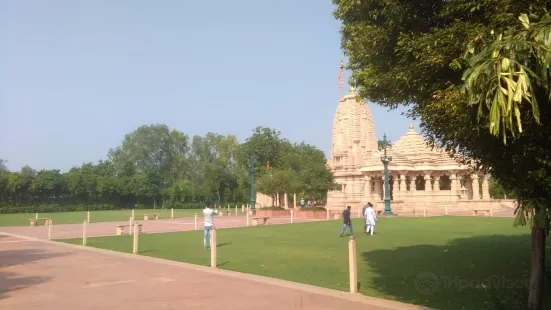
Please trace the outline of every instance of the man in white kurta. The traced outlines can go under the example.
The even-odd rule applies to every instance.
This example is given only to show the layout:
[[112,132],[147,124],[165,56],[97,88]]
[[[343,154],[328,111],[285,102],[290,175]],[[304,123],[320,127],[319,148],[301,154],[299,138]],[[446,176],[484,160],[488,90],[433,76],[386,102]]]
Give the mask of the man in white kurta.
[[368,207],[365,210],[364,214],[365,222],[367,227],[366,229],[366,233],[370,233],[370,235],[374,235],[374,227],[376,223],[377,219],[376,214],[371,203],[368,203]]

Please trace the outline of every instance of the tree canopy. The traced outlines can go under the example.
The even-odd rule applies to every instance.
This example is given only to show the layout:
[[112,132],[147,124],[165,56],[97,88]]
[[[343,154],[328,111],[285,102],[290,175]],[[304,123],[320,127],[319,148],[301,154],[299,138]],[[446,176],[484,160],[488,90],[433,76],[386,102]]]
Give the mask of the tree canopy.
[[[64,173],[59,170],[35,170],[30,167],[24,167],[18,172],[8,172],[4,160],[0,160],[0,212],[19,212],[27,210],[29,206],[56,204],[62,212],[63,206],[76,204],[91,206],[106,205],[116,207],[152,206],[156,205],[177,208],[193,206],[201,207],[205,202],[222,203],[226,202],[247,203],[250,197],[249,154],[256,154],[259,158],[255,166],[258,178],[257,191],[273,196],[284,193],[296,193],[322,199],[333,186],[333,176],[327,168],[324,153],[315,147],[304,143],[292,143],[281,137],[281,133],[269,128],[258,127],[244,143],[240,143],[235,136],[208,133],[204,136],[195,136],[190,139],[186,134],[161,124],[141,126],[125,136],[120,146],[108,151],[108,160],[92,163],[85,163]],[[270,169],[265,168],[270,161]]]

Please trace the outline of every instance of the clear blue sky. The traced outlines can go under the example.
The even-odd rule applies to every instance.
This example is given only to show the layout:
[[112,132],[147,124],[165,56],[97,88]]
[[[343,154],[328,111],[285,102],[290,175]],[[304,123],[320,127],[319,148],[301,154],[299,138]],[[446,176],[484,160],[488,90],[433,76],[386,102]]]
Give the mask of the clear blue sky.
[[[114,0],[79,1],[69,0],[2,0],[0,6],[0,157],[8,161],[8,169],[17,170],[27,164],[36,169],[59,169],[65,171],[84,162],[105,159],[108,149],[119,145],[125,134],[144,124],[163,123],[191,136],[211,131],[223,134],[236,134],[241,141],[245,140],[256,126],[266,126],[280,130],[284,136],[295,142],[303,141],[315,145],[329,154],[333,115],[338,103],[338,65],[343,56],[340,46],[339,23],[332,16],[333,7],[329,0],[289,0],[267,1],[255,0],[211,1],[167,0],[160,1]],[[401,113],[371,105],[379,138],[385,132],[393,142],[407,132],[410,122]]]

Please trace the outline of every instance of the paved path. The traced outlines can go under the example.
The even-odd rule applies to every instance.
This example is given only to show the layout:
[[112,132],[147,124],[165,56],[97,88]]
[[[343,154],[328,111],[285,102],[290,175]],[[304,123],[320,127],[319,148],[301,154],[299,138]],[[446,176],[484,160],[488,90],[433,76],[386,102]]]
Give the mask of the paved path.
[[70,309],[89,310],[104,309],[130,310],[151,309],[193,309],[202,310],[261,309],[265,310],[302,309],[320,310],[337,309],[355,310],[423,309],[415,306],[273,279],[159,259],[58,243],[0,233],[0,309],[20,310],[35,309],[49,310]]

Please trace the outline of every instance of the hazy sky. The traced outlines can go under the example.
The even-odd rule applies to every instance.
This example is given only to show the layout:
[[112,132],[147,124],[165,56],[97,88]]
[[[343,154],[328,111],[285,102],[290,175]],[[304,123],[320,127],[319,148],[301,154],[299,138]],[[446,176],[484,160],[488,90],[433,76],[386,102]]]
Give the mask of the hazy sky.
[[[0,158],[7,160],[10,170],[17,170],[27,164],[37,169],[60,169],[65,171],[84,162],[105,159],[109,148],[117,147],[125,135],[143,124],[163,123],[191,136],[211,131],[223,134],[236,134],[241,141],[249,137],[256,126],[266,126],[280,130],[283,136],[295,142],[304,141],[315,145],[329,154],[333,115],[338,103],[338,67],[343,54],[340,48],[339,22],[332,17],[333,7],[329,0],[289,0],[267,1],[260,0],[208,1],[166,0],[158,1],[118,0],[76,1],[72,0],[2,0],[0,4]],[[377,136],[382,137],[384,131],[393,142],[406,133],[411,122],[398,112],[371,105],[376,125]]]

